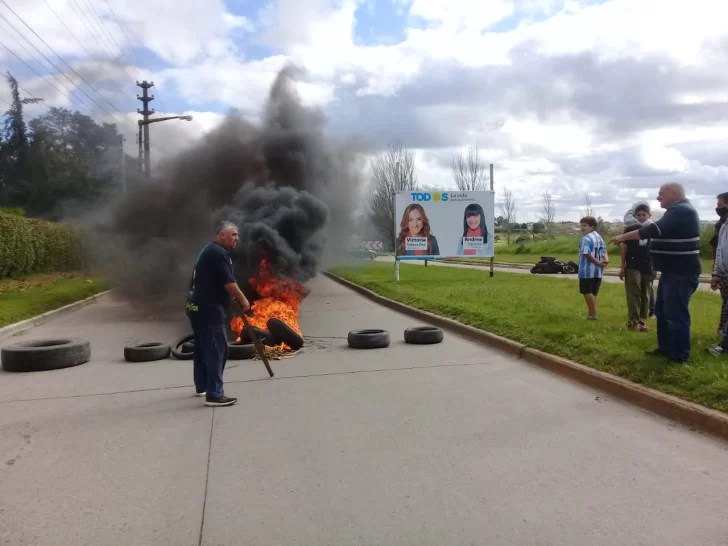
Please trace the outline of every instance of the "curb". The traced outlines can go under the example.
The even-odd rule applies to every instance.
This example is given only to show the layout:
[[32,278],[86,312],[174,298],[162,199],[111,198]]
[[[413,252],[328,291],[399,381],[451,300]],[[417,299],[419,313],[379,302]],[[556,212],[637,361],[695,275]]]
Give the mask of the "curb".
[[617,397],[634,405],[660,415],[689,427],[702,430],[724,440],[728,440],[728,415],[723,413],[629,381],[625,379],[594,369],[567,359],[536,350],[514,341],[430,312],[420,310],[410,306],[385,297],[327,271],[323,271],[326,277],[386,307],[430,323],[453,332],[464,337],[492,347],[515,356],[521,360],[548,370],[562,376]]
[[0,341],[9,337],[20,331],[26,330],[43,324],[49,320],[63,315],[92,303],[96,303],[97,299],[112,292],[112,289],[94,295],[84,299],[47,312],[37,316],[0,328]]

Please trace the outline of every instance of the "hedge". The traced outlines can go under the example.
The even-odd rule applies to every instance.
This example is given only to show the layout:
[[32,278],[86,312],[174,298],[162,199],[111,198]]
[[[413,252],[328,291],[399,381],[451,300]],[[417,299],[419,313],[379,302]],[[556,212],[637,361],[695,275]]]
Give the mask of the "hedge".
[[0,213],[0,278],[42,272],[68,271],[82,267],[84,261],[80,230],[70,225],[45,221]]

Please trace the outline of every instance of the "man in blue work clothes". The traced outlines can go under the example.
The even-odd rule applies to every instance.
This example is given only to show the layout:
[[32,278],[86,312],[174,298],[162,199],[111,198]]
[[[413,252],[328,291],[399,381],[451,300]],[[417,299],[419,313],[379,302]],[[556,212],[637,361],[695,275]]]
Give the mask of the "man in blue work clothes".
[[228,355],[228,344],[226,332],[226,322],[227,312],[232,299],[241,305],[243,312],[250,309],[249,303],[240,289],[233,274],[232,260],[228,251],[235,247],[239,238],[238,227],[229,222],[223,222],[218,229],[215,240],[204,247],[197,257],[190,284],[190,289],[186,310],[194,335],[194,379],[197,396],[206,396],[205,406],[230,406],[236,403],[238,399],[225,396],[223,390],[223,373]]
[[655,270],[661,273],[658,285],[655,313],[657,320],[658,349],[646,353],[653,356],[663,356],[676,363],[687,363],[690,355],[691,343],[690,334],[691,320],[689,310],[690,299],[698,287],[702,266],[700,259],[700,225],[698,213],[686,197],[684,188],[678,183],[667,183],[660,187],[657,199],[666,211],[662,218],[655,223],[615,237],[611,242],[618,244],[632,240],[651,239],[650,253]]

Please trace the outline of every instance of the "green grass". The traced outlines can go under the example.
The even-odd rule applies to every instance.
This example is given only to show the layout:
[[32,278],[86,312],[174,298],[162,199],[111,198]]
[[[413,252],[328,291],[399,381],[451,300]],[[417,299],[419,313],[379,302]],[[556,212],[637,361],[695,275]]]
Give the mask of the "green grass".
[[0,293],[0,327],[15,323],[78,301],[109,289],[107,282],[102,277],[86,277],[84,278],[64,278],[24,289],[14,289]]
[[728,412],[728,359],[718,359],[705,352],[705,348],[717,342],[716,331],[721,299],[714,293],[696,292],[691,303],[693,348],[690,366],[678,366],[644,356],[642,351],[656,347],[655,320],[649,320],[650,333],[626,331],[626,307],[623,285],[603,282],[598,304],[600,322],[586,322],[586,307],[574,280],[500,273],[491,278],[480,270],[440,267],[427,268],[408,264],[401,265],[399,282],[394,282],[393,264],[374,263],[360,268],[337,268],[332,271],[340,276],[390,298],[520,342],[530,347],[545,351],[724,412]]

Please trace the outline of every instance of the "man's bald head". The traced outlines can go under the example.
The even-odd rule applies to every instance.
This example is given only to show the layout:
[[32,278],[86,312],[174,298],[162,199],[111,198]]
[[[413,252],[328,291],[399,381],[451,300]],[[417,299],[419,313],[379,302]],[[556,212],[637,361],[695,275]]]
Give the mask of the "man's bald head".
[[681,183],[673,182],[669,182],[662,185],[659,190],[657,198],[663,208],[667,209],[670,206],[676,202],[686,198],[685,190]]

